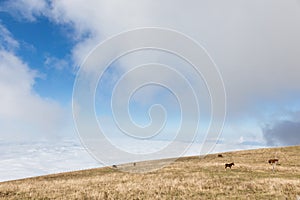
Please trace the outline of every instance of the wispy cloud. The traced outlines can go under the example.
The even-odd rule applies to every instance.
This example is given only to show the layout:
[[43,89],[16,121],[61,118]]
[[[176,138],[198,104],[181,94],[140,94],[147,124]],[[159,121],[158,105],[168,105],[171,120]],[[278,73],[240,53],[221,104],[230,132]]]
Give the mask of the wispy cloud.
[[0,11],[4,12],[8,12],[16,18],[16,19],[21,20],[35,21],[37,16],[42,15],[40,14],[46,15],[47,3],[47,1],[43,0],[24,0],[14,1],[6,0],[0,3]]
[[19,42],[13,38],[12,34],[11,33],[5,26],[1,24],[1,20],[0,22],[0,49],[4,49],[10,51],[12,51],[18,48],[19,46]]
[[70,64],[68,59],[61,59],[56,57],[50,56],[46,56],[45,59],[44,63],[47,68],[55,69],[60,71],[65,69],[69,69],[71,68],[70,65],[72,64]]

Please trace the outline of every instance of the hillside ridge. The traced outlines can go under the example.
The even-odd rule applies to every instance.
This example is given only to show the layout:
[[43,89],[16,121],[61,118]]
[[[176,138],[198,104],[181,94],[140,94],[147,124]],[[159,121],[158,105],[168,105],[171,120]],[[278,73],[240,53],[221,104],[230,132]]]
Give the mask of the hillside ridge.
[[[219,153],[202,156],[194,156],[179,158],[173,163],[158,170],[146,173],[139,173],[144,169],[154,164],[163,164],[167,160],[145,161],[134,164],[130,163],[113,167],[107,167],[62,173],[4,182],[0,183],[0,199],[154,199],[170,199],[174,198],[193,199],[269,199],[273,198],[278,199],[296,199],[300,194],[300,158],[298,155],[300,151],[300,146],[293,146],[289,147],[268,148]],[[279,163],[274,165],[276,171],[272,171],[273,165],[269,164],[268,159],[279,158]],[[236,164],[230,168],[225,169],[225,163],[232,163]],[[136,173],[124,172],[124,171],[140,172]]]

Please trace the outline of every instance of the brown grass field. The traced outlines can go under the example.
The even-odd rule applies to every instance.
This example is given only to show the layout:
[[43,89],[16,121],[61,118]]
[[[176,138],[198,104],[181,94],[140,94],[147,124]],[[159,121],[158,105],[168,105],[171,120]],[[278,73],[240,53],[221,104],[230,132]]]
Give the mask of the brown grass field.
[[[222,153],[223,157],[219,157],[215,154],[209,155],[201,158],[197,157],[191,157],[181,158],[172,164],[153,172],[143,173],[129,173],[107,167],[103,168],[57,174],[0,183],[0,199],[291,199],[296,200],[300,193],[300,146],[293,147],[273,148]],[[165,162],[164,161],[152,161],[137,163],[136,166],[129,164],[117,167],[125,170],[130,168],[137,169],[146,167],[156,162]],[[268,159],[278,157],[279,163],[275,168],[275,173],[272,172],[272,165],[268,164]],[[235,164],[232,169],[224,170],[224,164],[229,162],[234,162]]]

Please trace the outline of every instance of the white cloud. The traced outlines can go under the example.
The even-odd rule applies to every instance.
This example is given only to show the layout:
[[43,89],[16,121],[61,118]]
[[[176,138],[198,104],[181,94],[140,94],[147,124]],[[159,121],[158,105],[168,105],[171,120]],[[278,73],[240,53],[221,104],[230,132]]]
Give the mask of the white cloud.
[[1,24],[1,20],[0,23],[0,49],[4,48],[9,50],[13,50],[19,47],[19,42],[14,39],[12,35],[7,29],[6,27]]
[[[166,1],[157,3],[153,1],[137,1],[128,3],[123,1],[91,1],[87,4],[82,1],[66,1],[55,1],[53,5],[55,18],[72,23],[80,34],[90,33],[89,37],[76,45],[73,50],[73,58],[78,64],[96,44],[114,34],[134,28],[151,26],[169,28],[180,31],[192,37],[206,48],[220,69],[227,89],[228,105],[228,119],[227,124],[244,123],[242,119],[252,120],[252,126],[258,126],[257,122],[265,112],[269,112],[268,106],[272,105],[274,109],[294,104],[296,100],[289,94],[298,94],[300,90],[299,76],[300,72],[300,61],[298,57],[300,42],[299,38],[300,32],[300,7],[295,0],[282,1],[278,0],[255,1],[240,1],[236,0],[226,1],[192,1],[188,2],[176,1]],[[239,135],[249,135],[248,131],[245,131]],[[261,135],[261,131],[256,129],[256,134]],[[145,58],[139,56],[137,60]]]
[[[272,0],[262,1],[258,0],[250,1],[245,0],[241,1],[237,0],[223,1],[219,0],[205,1],[171,1],[157,2],[148,0],[142,1],[132,1],[128,2],[116,0],[110,1],[92,1],[86,2],[82,0],[56,0],[46,7],[45,2],[36,7],[33,1],[27,1],[25,8],[30,8],[24,13],[32,12],[26,16],[34,16],[38,13],[44,13],[56,23],[73,25],[76,31],[76,38],[83,38],[72,48],[74,63],[80,63],[94,46],[108,37],[119,32],[134,28],[152,26],[170,28],[180,31],[192,37],[206,48],[220,69],[224,79],[228,98],[228,117],[233,120],[244,118],[259,118],[262,113],[267,112],[265,104],[280,107],[294,103],[295,99],[290,98],[288,94],[297,94],[300,90],[299,73],[300,61],[298,57],[300,42],[299,38],[300,32],[300,10],[299,1],[293,0],[284,1],[278,0]],[[22,1],[21,6],[26,1]]]
[[[269,0],[262,2],[258,0],[252,1],[241,1],[233,0],[224,2],[217,0],[207,2],[193,1],[188,2],[174,1],[155,2],[147,0],[126,2],[117,0],[109,1],[91,1],[87,3],[82,0],[57,0],[48,5],[45,1],[20,1],[11,3],[11,7],[15,7],[31,15],[46,13],[48,17],[60,24],[69,23],[73,25],[79,34],[89,33],[84,40],[79,42],[73,49],[75,61],[81,61],[94,46],[108,37],[119,32],[138,27],[156,26],[176,29],[193,37],[207,48],[223,73],[230,92],[235,93],[244,92],[247,97],[254,92],[270,95],[280,86],[284,88],[292,86],[298,88],[296,78],[298,70],[297,48],[299,44],[298,36],[300,32],[300,9],[299,2],[294,0],[283,1],[277,0]],[[249,89],[238,87],[241,81],[245,81],[245,86],[249,85]],[[272,77],[268,79],[264,77],[269,75],[272,69]],[[232,96],[237,99],[237,94]]]
[[[64,133],[60,135],[64,129],[69,128],[68,125],[70,122],[71,116],[66,114],[69,113],[59,105],[59,103],[53,100],[43,98],[34,91],[34,85],[37,78],[42,78],[38,71],[32,69],[20,58],[15,53],[19,46],[19,42],[13,38],[13,36],[5,26],[0,23],[0,106],[0,124],[1,128],[0,135],[0,139],[17,140],[26,140],[63,137],[68,136],[68,134]],[[60,67],[59,64],[64,64],[63,61],[52,59],[50,64],[55,64],[55,67]]]
[[38,72],[31,70],[27,64],[25,63],[12,52],[0,50],[0,121],[1,127],[0,138],[5,139],[27,139],[51,137],[54,138],[58,136],[58,131],[62,128],[65,112],[58,103],[49,99],[45,99],[41,97],[34,91],[33,86],[37,77],[38,79]]
[[66,69],[68,69],[70,64],[67,59],[61,59],[56,57],[50,56],[46,56],[45,59],[44,63],[46,67],[51,68],[53,68],[60,71]]
[[132,28],[152,26],[171,28],[187,34],[191,36],[206,47],[222,72],[228,93],[229,103],[229,111],[232,115],[251,112],[258,102],[266,101],[280,103],[285,97],[280,94],[285,91],[299,92],[299,68],[300,62],[298,58],[300,42],[299,38],[300,32],[300,8],[295,0],[283,1],[278,0],[258,1],[212,1],[207,2],[193,1],[189,2],[173,1],[166,1],[158,3],[151,1],[137,1],[133,2],[113,1],[91,1],[87,3],[80,1],[61,0],[53,2],[53,16],[61,22],[72,22],[79,33],[91,32],[91,36],[76,45],[73,51],[74,60],[78,62],[84,58],[94,45],[112,35]]
[[[62,141],[53,143],[48,141],[44,142],[9,143],[2,143],[0,140],[0,150],[3,154],[0,154],[1,165],[0,172],[0,182],[5,181],[30,177],[77,170],[80,170],[98,167],[102,167],[104,165],[93,159],[80,144],[78,141]],[[168,145],[168,142],[164,141],[145,141],[137,145],[133,142],[126,141],[117,141],[121,144],[120,148],[124,149],[129,152],[136,153],[145,151],[149,153],[158,151],[162,147]],[[212,153],[259,148],[264,146],[257,146],[241,144],[217,144]],[[199,155],[201,144],[195,143],[184,153],[184,156],[194,156]],[[132,158],[120,158],[111,164],[125,163],[130,161],[135,162]],[[168,158],[168,155],[157,155],[154,159]],[[184,146],[187,144],[181,143],[177,143],[178,146]]]
[[7,11],[11,14],[17,18],[21,20],[25,19],[30,21],[34,21],[36,20],[36,16],[43,14],[47,14],[45,12],[47,8],[47,1],[39,0],[25,0],[11,1],[7,0],[9,1],[5,1],[0,4],[0,10],[3,11]]
[[1,164],[0,171],[0,182],[5,181],[24,178],[49,174],[58,173],[69,171],[79,170],[91,168],[100,167],[101,165],[89,155],[87,151],[82,147],[78,141],[72,141],[67,140],[58,142],[44,141],[34,142],[30,141],[24,142],[4,142],[0,141],[0,151],[2,152],[0,155]]

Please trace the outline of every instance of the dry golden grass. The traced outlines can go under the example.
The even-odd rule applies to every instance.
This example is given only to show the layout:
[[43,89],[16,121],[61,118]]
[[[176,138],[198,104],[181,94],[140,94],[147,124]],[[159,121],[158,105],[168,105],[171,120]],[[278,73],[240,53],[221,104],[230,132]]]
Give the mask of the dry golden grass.
[[[193,157],[181,158],[172,164],[157,171],[146,173],[129,173],[116,170],[108,167],[104,168],[80,171],[51,175],[20,180],[0,183],[0,199],[296,199],[296,195],[300,195],[300,146],[292,147],[253,150],[223,153],[223,158],[217,157],[217,155],[209,155],[203,158]],[[162,161],[150,161],[148,162],[137,163],[135,167],[131,164],[117,167],[124,169],[135,168],[150,166],[153,162],[164,162]],[[272,173],[272,166],[266,162],[267,160],[278,156],[280,165],[275,166],[276,172]],[[225,170],[223,164],[227,162],[234,162],[235,164],[231,170]]]

